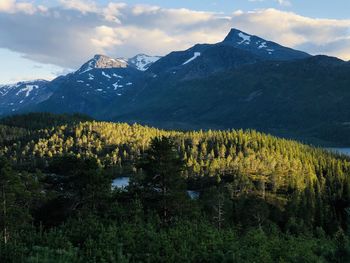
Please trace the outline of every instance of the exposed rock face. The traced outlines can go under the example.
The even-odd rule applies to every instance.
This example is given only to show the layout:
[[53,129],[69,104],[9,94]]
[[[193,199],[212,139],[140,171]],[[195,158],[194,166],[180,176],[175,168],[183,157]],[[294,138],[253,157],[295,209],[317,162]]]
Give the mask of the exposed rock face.
[[94,68],[126,68],[128,65],[126,61],[119,59],[114,59],[107,56],[101,55],[95,55],[93,60],[95,61],[94,66]]
[[126,68],[128,67],[128,63],[124,60],[120,59],[114,59],[107,56],[101,55],[95,55],[95,56],[83,65],[82,66],[77,72],[81,74],[85,73],[94,69],[102,69],[121,68]]

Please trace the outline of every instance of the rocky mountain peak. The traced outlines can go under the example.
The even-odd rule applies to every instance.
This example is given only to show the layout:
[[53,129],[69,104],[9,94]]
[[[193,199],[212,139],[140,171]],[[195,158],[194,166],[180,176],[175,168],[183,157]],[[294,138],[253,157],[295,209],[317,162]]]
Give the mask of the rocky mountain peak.
[[97,54],[91,59],[82,66],[78,71],[81,75],[82,74],[94,69],[102,69],[121,68],[126,68],[128,67],[128,63],[124,60],[120,59],[114,59],[104,55]]

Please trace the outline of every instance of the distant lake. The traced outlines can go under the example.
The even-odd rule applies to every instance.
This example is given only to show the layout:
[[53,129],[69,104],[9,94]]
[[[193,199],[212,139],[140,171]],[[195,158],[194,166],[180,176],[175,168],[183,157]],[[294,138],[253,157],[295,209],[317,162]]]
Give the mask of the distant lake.
[[[130,181],[129,178],[130,177],[119,177],[112,181],[112,187],[115,189],[124,189],[128,186]],[[190,190],[187,190],[187,193],[191,199],[198,199],[199,197],[199,192]]]
[[122,189],[126,188],[129,184],[129,177],[119,177],[114,180],[113,179],[112,186],[113,188],[117,188]]
[[327,150],[331,150],[330,151],[338,153],[343,154],[350,156],[350,148],[327,148]]

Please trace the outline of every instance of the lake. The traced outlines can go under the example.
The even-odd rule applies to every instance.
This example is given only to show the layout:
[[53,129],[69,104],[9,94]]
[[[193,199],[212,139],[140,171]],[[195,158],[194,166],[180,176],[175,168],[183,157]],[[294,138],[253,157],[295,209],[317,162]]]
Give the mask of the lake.
[[126,188],[129,184],[129,177],[119,177],[114,180],[113,179],[112,186],[114,188],[118,188],[122,189]]
[[[129,177],[119,177],[115,179],[114,179],[112,183],[112,186],[113,188],[124,189],[129,185]],[[191,199],[198,199],[199,197],[199,192],[190,190],[188,190],[187,193]]]
[[327,148],[327,150],[331,150],[330,151],[338,153],[343,154],[350,156],[350,148]]

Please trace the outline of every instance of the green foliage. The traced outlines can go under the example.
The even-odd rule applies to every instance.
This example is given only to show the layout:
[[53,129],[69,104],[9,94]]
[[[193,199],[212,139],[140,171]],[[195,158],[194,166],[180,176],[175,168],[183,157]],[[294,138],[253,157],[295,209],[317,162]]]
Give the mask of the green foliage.
[[77,259],[76,251],[74,250],[68,250],[52,249],[45,247],[33,247],[33,251],[31,252],[32,256],[31,256],[27,259],[23,261],[26,263],[75,263],[79,262]]
[[31,194],[30,189],[27,188],[26,183],[26,179],[19,174],[13,171],[11,166],[5,159],[1,158],[0,161],[0,200],[1,206],[0,211],[0,221],[1,229],[2,237],[1,235],[2,242],[6,243],[9,242],[12,237],[13,232],[20,229],[26,225],[30,219],[30,215],[29,211],[31,203]]
[[185,203],[186,188],[185,181],[181,174],[184,168],[184,163],[176,150],[174,142],[170,139],[166,137],[158,138],[157,137],[152,140],[149,148],[145,153],[145,155],[139,165],[140,168],[143,169],[145,176],[137,183],[136,187],[140,189],[141,188],[143,193],[141,197],[145,200],[149,199],[148,201],[153,203],[158,202],[160,203],[161,215],[163,223],[168,223],[174,215],[180,212]]
[[[346,157],[335,155],[323,150],[249,130],[180,132],[159,130],[145,126],[90,121],[39,129],[11,128],[7,126],[1,126],[3,138],[0,142],[0,186],[1,194],[0,221],[1,225],[0,262],[348,262],[350,253],[349,234],[350,180],[350,162]],[[131,185],[125,190],[112,189],[111,181],[118,176],[130,176]],[[199,197],[193,200],[186,194],[186,190],[198,191]]]

